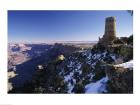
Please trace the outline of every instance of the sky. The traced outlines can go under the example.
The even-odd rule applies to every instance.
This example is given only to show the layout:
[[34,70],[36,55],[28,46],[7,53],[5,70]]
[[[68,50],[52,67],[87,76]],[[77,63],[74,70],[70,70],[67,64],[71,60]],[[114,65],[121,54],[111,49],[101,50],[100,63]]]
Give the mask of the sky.
[[97,41],[99,37],[102,37],[104,33],[105,25],[105,19],[106,17],[115,16],[116,18],[116,26],[117,36],[119,37],[130,36],[133,32],[133,16],[130,15],[126,10],[112,11],[105,11],[101,10],[95,11],[96,10],[84,11],[56,11],[15,11],[11,10],[9,11],[8,12],[8,38],[9,42],[39,42],[60,41]]

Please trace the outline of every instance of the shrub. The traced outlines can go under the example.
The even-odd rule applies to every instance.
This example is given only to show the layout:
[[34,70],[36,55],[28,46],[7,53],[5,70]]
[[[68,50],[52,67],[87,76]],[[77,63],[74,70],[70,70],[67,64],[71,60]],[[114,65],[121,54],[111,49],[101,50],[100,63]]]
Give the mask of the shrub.
[[123,40],[117,38],[117,39],[112,42],[115,44],[124,44]]
[[92,49],[92,52],[93,54],[99,52],[103,52],[107,49],[101,44],[100,43],[96,44]]
[[95,76],[92,78],[96,81],[99,80],[104,77],[105,77],[106,73],[105,75],[105,71],[106,70],[102,69],[101,64],[102,66],[101,62],[97,62],[95,68]]
[[128,39],[128,44],[134,45],[133,44],[133,35],[131,35]]
[[120,55],[125,59],[123,60],[128,61],[132,59],[133,59],[133,48],[127,47],[122,46],[120,50]]
[[82,73],[85,75],[90,73],[91,72],[90,65],[86,64],[83,64],[82,67]]
[[72,91],[72,92],[77,93],[84,93],[85,91],[84,86],[82,82],[83,81],[81,81],[77,83]]

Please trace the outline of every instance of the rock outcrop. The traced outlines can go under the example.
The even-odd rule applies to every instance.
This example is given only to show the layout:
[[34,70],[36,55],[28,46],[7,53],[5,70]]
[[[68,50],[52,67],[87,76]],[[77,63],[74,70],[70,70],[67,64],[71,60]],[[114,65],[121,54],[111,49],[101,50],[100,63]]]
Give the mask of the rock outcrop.
[[109,93],[133,93],[133,70],[128,69],[130,68],[116,67],[112,65],[106,65],[105,69],[106,73],[106,75],[107,75],[109,79],[108,86]]

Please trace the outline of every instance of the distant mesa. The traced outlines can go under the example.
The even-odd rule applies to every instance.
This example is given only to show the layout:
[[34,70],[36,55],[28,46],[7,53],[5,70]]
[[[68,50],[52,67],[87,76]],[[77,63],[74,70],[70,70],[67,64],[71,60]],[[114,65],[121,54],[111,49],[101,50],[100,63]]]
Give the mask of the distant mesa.
[[114,17],[107,17],[105,21],[105,30],[104,34],[102,38],[99,38],[99,43],[105,46],[110,45],[111,45],[116,38],[116,18]]

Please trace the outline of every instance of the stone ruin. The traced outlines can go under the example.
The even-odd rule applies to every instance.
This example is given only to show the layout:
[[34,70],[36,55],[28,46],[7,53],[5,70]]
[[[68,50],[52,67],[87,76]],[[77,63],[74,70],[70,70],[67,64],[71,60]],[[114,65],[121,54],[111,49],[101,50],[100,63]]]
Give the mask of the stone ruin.
[[102,38],[99,38],[99,43],[105,46],[112,45],[113,42],[116,38],[116,21],[115,17],[107,17],[105,21],[105,30],[104,34]]

